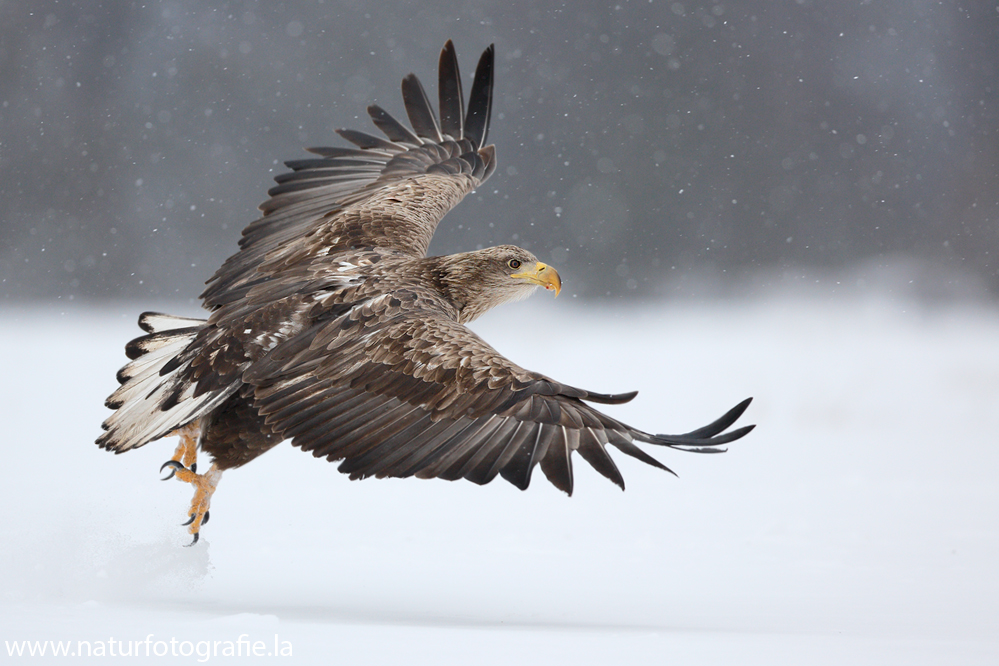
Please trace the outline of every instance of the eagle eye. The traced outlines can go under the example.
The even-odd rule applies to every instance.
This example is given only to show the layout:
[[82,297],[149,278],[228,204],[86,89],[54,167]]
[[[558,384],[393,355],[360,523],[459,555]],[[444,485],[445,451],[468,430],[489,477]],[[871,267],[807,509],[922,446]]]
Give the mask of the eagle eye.
[[512,269],[517,269],[522,265],[520,261],[516,259],[512,259],[508,261],[508,266]]

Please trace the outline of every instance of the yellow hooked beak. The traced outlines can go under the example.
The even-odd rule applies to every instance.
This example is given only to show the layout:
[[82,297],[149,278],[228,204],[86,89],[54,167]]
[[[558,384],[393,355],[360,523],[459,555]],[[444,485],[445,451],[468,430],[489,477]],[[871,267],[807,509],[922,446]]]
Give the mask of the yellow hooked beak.
[[532,283],[543,287],[547,290],[555,290],[556,296],[560,293],[561,287],[561,282],[560,277],[555,269],[543,263],[537,262],[535,269],[511,275],[511,277],[525,280]]

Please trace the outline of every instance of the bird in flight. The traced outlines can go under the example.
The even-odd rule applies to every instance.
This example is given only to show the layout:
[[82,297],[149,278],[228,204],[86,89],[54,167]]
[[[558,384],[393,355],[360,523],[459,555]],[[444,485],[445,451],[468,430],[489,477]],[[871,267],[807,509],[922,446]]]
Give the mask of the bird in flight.
[[[238,250],[214,273],[201,297],[209,317],[197,319],[147,312],[138,319],[145,334],[125,346],[129,361],[117,374],[120,386],[105,402],[114,412],[103,424],[98,446],[118,454],[175,434],[180,444],[160,470],[195,487],[186,525],[196,544],[223,471],[241,467],[285,440],[315,456],[339,462],[338,470],[355,479],[375,477],[463,478],[482,485],[498,476],[525,490],[537,465],[555,487],[572,494],[574,452],[623,490],[624,481],[607,447],[671,472],[636,443],[697,452],[719,452],[721,446],[746,435],[753,425],[727,431],[749,406],[749,398],[712,423],[682,435],[650,434],[616,420],[591,404],[616,405],[634,399],[636,392],[612,395],[575,388],[516,365],[465,326],[493,307],[528,296],[539,287],[560,293],[560,274],[525,249],[509,245],[429,258],[426,251],[440,219],[496,170],[495,147],[486,143],[493,97],[494,48],[490,46],[479,59],[466,107],[455,49],[448,40],[439,57],[439,114],[435,114],[423,86],[413,73],[402,79],[402,93],[410,128],[374,104],[367,111],[385,138],[354,130],[337,131],[352,147],[311,148],[316,157],[286,162],[290,172],[278,176],[259,217],[243,231]],[[208,471],[197,473],[198,448],[212,459]]]

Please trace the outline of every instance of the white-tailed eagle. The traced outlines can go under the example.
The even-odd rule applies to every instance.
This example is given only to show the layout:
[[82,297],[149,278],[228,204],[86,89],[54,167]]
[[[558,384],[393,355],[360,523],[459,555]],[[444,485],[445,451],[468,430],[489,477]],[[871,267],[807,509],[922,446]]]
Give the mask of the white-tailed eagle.
[[[163,465],[175,477],[196,487],[188,525],[195,542],[209,515],[209,502],[223,470],[242,466],[286,439],[314,456],[340,462],[338,469],[356,479],[372,476],[465,479],[484,485],[498,476],[526,490],[536,464],[555,487],[573,493],[572,456],[574,452],[623,489],[624,480],[606,449],[608,445],[653,466],[668,469],[637,446],[636,442],[696,452],[713,452],[750,432],[752,425],[725,432],[748,407],[748,399],[711,424],[682,435],[651,435],[595,410],[591,403],[611,405],[630,401],[636,393],[609,395],[574,388],[512,363],[464,325],[491,308],[527,296],[539,286],[559,293],[559,273],[522,248],[506,245],[440,257],[426,257],[432,234],[446,213],[492,174],[496,165],[495,147],[486,144],[492,101],[494,50],[486,49],[478,64],[466,108],[454,48],[449,40],[439,58],[439,117],[415,74],[403,79],[402,93],[411,129],[375,105],[367,111],[386,139],[350,129],[337,132],[355,147],[310,148],[316,157],[286,163],[292,172],[278,176],[258,219],[244,230],[238,249],[211,278],[202,297],[207,321],[146,312],[138,321],[145,334],[126,345],[129,362],[117,374],[121,385],[106,402],[113,411],[97,444],[118,454],[176,433],[181,439],[172,459]],[[208,472],[196,473],[198,447],[213,459]]]

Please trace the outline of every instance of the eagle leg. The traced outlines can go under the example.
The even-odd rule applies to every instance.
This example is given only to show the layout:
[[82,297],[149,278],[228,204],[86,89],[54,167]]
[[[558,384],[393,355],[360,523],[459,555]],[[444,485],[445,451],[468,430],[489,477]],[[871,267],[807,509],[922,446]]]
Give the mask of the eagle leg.
[[169,433],[180,437],[180,441],[171,459],[161,466],[160,471],[170,467],[169,475],[162,480],[176,479],[191,484],[196,487],[189,511],[189,520],[183,524],[193,536],[192,546],[198,542],[200,527],[208,522],[210,501],[222,474],[222,470],[215,464],[204,474],[197,474],[197,449],[200,436],[200,427],[194,422]]
[[182,525],[188,526],[188,532],[193,535],[192,546],[198,542],[201,526],[207,523],[209,516],[209,510],[211,498],[222,475],[222,470],[214,463],[205,474],[198,474],[191,470],[182,467],[176,470],[176,476],[178,480],[189,483],[195,486],[195,493],[189,509],[189,520]]
[[164,463],[160,469],[160,473],[167,467],[171,468],[170,474],[161,480],[167,480],[172,479],[177,471],[188,467],[192,472],[196,472],[197,445],[200,434],[200,429],[196,424],[191,423],[170,433],[168,436],[180,436],[180,441],[171,459]]

